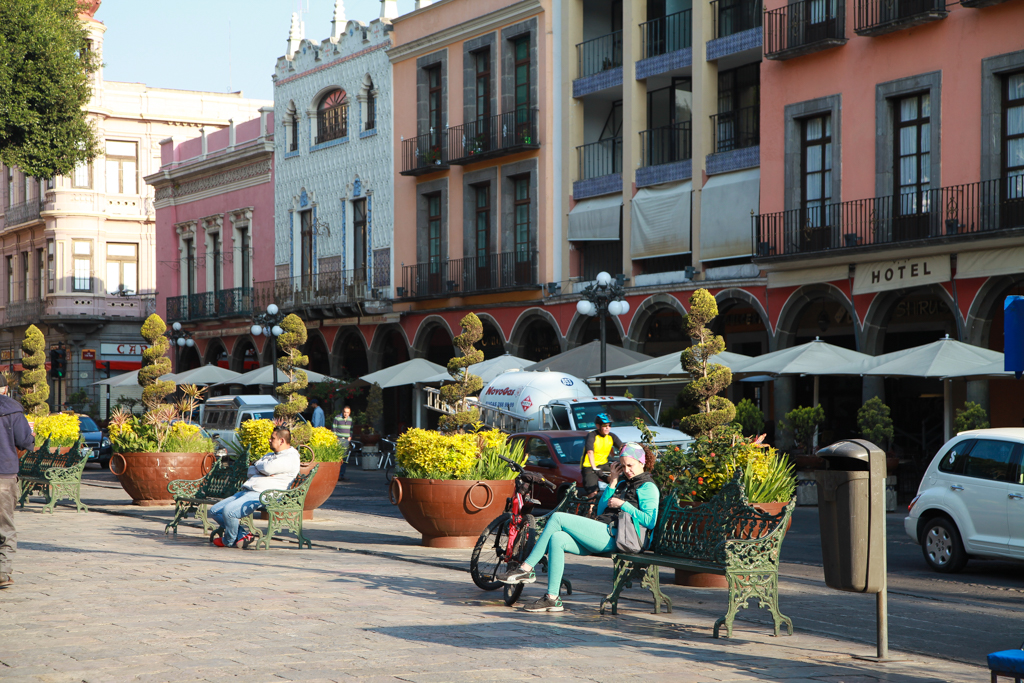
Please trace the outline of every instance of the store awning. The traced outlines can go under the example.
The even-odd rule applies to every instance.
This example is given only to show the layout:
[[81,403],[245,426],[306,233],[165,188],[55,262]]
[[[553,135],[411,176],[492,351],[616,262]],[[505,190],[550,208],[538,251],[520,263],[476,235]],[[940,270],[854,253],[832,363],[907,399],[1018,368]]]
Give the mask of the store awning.
[[749,169],[741,171],[711,176],[702,190],[701,203],[700,255],[702,261],[750,256],[752,252],[752,215],[759,212],[760,169]]
[[573,241],[611,241],[620,239],[622,197],[620,193],[582,200],[569,212],[569,223],[568,240]]
[[639,189],[631,201],[631,257],[638,259],[676,255],[690,252],[692,182],[687,181]]

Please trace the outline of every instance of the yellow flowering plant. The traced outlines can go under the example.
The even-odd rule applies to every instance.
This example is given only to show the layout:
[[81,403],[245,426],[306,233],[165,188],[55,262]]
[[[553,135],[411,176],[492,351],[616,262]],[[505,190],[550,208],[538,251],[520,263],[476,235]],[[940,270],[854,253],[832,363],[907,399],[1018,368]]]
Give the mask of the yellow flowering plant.
[[399,475],[411,478],[449,480],[477,480],[512,479],[516,474],[497,456],[503,456],[521,464],[526,461],[521,443],[511,444],[507,439],[507,435],[499,430],[486,430],[473,432],[448,434],[430,430],[410,429],[397,440],[396,457]]
[[333,431],[324,427],[315,427],[311,429],[311,434],[307,445],[312,449],[318,462],[340,462],[344,460],[347,454],[345,446],[341,444]]
[[41,417],[37,417],[35,421],[35,444],[36,448],[40,447],[49,436],[50,441],[49,446],[53,448],[74,446],[80,438],[80,424],[77,416],[72,413],[58,413]]
[[275,426],[273,421],[269,419],[259,419],[257,420],[248,420],[242,423],[236,431],[239,444],[244,449],[248,449],[250,463],[254,462],[263,456],[270,452],[270,438]]

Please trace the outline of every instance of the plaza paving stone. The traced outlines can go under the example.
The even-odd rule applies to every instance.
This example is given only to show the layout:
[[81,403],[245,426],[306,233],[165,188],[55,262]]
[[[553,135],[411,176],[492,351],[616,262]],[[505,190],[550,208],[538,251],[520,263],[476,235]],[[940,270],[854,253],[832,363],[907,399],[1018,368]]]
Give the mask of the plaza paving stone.
[[[560,614],[532,614],[504,606],[499,594],[477,590],[466,573],[469,551],[420,548],[416,534],[401,519],[328,510],[306,526],[316,546],[303,551],[287,540],[275,541],[269,551],[215,548],[196,526],[182,525],[177,537],[162,534],[170,510],[137,508],[115,487],[85,486],[82,496],[94,512],[79,514],[61,505],[53,515],[40,513],[38,501],[17,514],[19,549],[15,562],[15,587],[0,592],[0,681],[80,682],[129,681],[367,681],[476,681],[741,682],[831,683],[961,681],[988,680],[987,669],[916,654],[885,666],[852,658],[875,653],[872,645],[821,634],[796,623],[796,636],[775,638],[759,616],[736,622],[733,639],[712,639],[711,627],[724,608],[723,592],[668,587],[676,606],[674,614],[652,615],[649,594],[631,590],[616,616],[598,614],[599,599],[611,580],[606,561],[572,559],[568,570],[578,590],[565,600],[568,610]],[[809,583],[786,586],[781,605],[803,591],[813,596],[819,590]],[[542,582],[526,588],[525,600],[543,593]]]

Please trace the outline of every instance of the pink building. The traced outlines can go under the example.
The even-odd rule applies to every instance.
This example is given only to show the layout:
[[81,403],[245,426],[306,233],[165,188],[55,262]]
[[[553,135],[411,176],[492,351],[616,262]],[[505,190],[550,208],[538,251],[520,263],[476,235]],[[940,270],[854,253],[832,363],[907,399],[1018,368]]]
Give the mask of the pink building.
[[[273,109],[268,107],[260,110],[261,117],[177,143],[172,137],[161,141],[161,170],[144,179],[155,188],[157,271],[157,310],[170,323],[179,322],[194,335],[195,346],[182,349],[176,360],[175,372],[213,363],[241,372],[259,367],[259,352],[251,340],[252,288],[256,276],[273,272],[274,249]],[[255,342],[263,347],[263,336]]]

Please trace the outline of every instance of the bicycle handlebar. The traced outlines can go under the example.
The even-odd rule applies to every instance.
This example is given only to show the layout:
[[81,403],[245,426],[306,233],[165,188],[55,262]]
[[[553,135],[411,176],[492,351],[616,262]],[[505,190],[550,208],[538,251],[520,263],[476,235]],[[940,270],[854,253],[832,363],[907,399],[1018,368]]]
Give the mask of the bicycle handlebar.
[[557,490],[555,484],[549,481],[540,474],[535,472],[528,472],[519,464],[498,454],[499,458],[507,463],[510,467],[514,471],[525,478],[535,483],[540,483],[551,491]]

